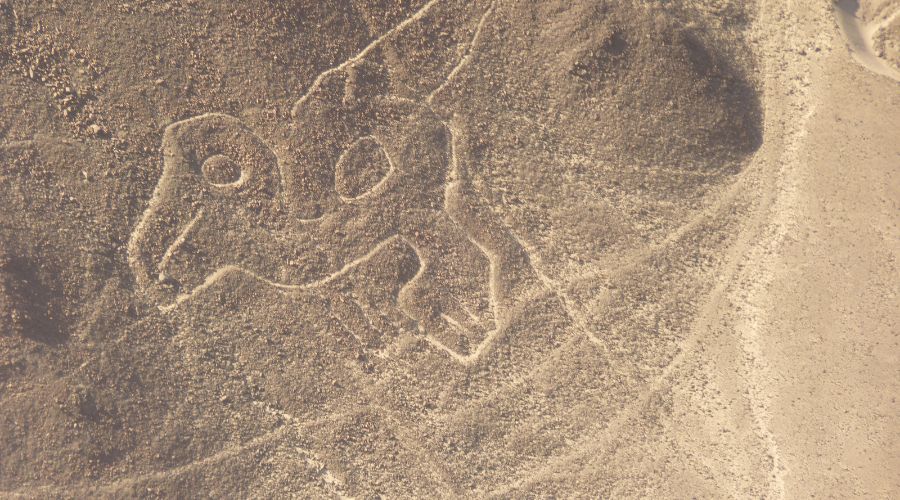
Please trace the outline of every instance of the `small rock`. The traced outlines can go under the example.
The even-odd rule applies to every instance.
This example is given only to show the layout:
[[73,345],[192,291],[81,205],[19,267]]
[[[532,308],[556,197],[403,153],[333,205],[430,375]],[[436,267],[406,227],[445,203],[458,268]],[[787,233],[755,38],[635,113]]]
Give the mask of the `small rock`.
[[87,132],[91,135],[97,137],[102,136],[107,134],[105,128],[98,124],[93,124],[87,127]]

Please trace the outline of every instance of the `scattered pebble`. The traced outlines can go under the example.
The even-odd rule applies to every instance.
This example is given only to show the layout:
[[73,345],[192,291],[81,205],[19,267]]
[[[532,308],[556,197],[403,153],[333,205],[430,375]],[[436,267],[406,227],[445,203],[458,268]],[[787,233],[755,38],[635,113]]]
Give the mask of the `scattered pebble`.
[[100,125],[95,123],[87,127],[87,131],[89,135],[96,137],[105,136],[107,132],[105,128]]

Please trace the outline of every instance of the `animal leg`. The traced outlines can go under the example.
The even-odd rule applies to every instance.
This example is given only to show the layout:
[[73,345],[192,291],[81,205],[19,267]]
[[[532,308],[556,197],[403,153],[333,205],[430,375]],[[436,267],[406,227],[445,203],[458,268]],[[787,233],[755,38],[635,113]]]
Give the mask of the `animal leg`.
[[509,319],[508,314],[517,306],[519,301],[535,289],[540,287],[540,282],[532,265],[528,254],[521,244],[501,223],[499,219],[485,204],[482,197],[472,189],[467,167],[471,160],[468,153],[469,138],[463,129],[451,122],[452,173],[445,192],[445,210],[448,215],[485,254],[490,256],[491,266],[490,272],[491,294],[498,324],[501,328]]
[[421,266],[416,252],[408,243],[395,236],[378,252],[347,275],[338,280],[323,287],[322,291],[329,295],[329,304],[333,319],[358,340],[363,348],[374,350],[380,349],[400,330],[414,328],[409,319],[397,307],[398,295],[403,286],[411,280]]
[[419,323],[419,330],[461,356],[466,356],[479,345],[494,326],[494,322],[489,285],[490,260],[469,238],[464,231],[442,211],[406,225],[405,237],[410,240],[417,250],[422,265],[418,274],[399,294],[399,307]]

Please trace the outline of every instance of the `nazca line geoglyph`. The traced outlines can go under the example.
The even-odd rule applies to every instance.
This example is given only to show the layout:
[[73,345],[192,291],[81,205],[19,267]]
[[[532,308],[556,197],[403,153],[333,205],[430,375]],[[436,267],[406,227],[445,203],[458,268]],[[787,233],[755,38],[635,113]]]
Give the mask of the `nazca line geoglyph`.
[[[444,210],[455,225],[459,226],[468,241],[484,254],[489,264],[488,298],[494,325],[477,346],[468,353],[462,354],[423,331],[428,341],[460,363],[469,364],[477,360],[493,340],[504,324],[502,307],[510,300],[501,284],[507,257],[502,250],[497,251],[498,244],[484,239],[491,236],[491,231],[481,231],[481,237],[475,237],[465,226],[473,227],[466,218],[472,215],[473,210],[459,209],[450,201],[461,197],[463,191],[467,189],[467,176],[457,157],[456,147],[457,135],[454,124],[441,121],[441,125],[446,131],[448,142],[449,171],[443,183]],[[230,272],[244,273],[268,285],[287,292],[313,289],[330,283],[346,275],[392,244],[401,241],[409,245],[415,252],[420,264],[416,274],[403,287],[401,294],[419,281],[426,272],[428,259],[421,251],[422,244],[406,235],[394,233],[378,242],[365,253],[347,261],[338,270],[318,279],[301,283],[286,283],[271,279],[242,266],[231,264],[224,265],[207,275],[202,283],[177,295],[172,302],[159,306],[162,311],[169,311],[212,286]],[[302,114],[304,105],[311,102],[329,77],[358,63],[397,32],[422,18],[437,2],[432,0],[415,14],[375,40],[361,51],[341,64],[322,73],[315,79],[308,92],[295,103],[291,115],[296,118]],[[129,262],[134,270],[144,265],[139,261],[140,243],[148,238],[148,217],[167,201],[162,196],[164,178],[161,180],[150,201],[144,216],[134,231],[128,247]],[[422,103],[409,103],[414,108],[420,106],[427,109],[435,97],[468,62],[485,24],[494,9],[491,4],[481,16],[471,40],[459,61]],[[198,224],[202,225],[206,213],[202,207],[180,230],[179,234],[166,249],[155,270],[158,282],[167,279],[165,267]],[[388,189],[389,180],[399,174],[395,161],[378,138],[367,136],[356,141],[373,138],[385,155],[390,168],[378,182],[363,193],[353,197],[341,196],[342,202],[350,204],[363,200],[377,198]],[[213,121],[224,123],[220,128],[242,128],[243,124],[233,117],[209,113],[171,124],[167,129],[166,136],[172,136],[176,130]],[[224,186],[232,190],[240,190],[248,180],[248,174],[242,168],[240,178]],[[284,161],[260,139],[258,142],[268,150],[262,157],[269,155],[277,157],[278,173],[284,178]],[[454,328],[465,329],[463,323],[442,312],[439,316]],[[139,276],[137,284],[147,286],[148,282]],[[338,160],[339,165],[348,151],[344,150]],[[512,258],[527,262],[527,258],[520,255]],[[478,214],[483,217],[491,216],[482,209]],[[506,242],[516,240],[507,235]],[[471,312],[463,306],[466,313],[472,317]],[[518,248],[518,253],[524,254],[524,249]],[[420,321],[419,330],[424,330]],[[390,98],[399,102],[401,98]]]

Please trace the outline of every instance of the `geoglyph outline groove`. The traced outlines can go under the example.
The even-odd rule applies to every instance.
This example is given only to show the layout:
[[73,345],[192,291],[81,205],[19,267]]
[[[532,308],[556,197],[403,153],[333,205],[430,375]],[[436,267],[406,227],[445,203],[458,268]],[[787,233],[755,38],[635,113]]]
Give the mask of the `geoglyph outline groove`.
[[[447,152],[449,169],[444,185],[445,200],[443,210],[471,244],[481,252],[488,262],[488,300],[493,326],[467,354],[461,354],[426,331],[419,321],[419,329],[425,340],[460,364],[467,365],[475,363],[488,348],[504,325],[501,318],[505,300],[499,283],[502,254],[488,247],[495,246],[474,236],[465,228],[469,223],[465,211],[455,210],[449,199],[469,178],[463,173],[456,154],[456,136],[453,125],[441,119],[441,123],[448,136]],[[241,273],[285,293],[315,289],[333,282],[366,263],[387,246],[399,240],[414,250],[420,265],[416,275],[402,285],[397,304],[407,315],[411,314],[400,303],[400,297],[420,280],[428,262],[416,242],[399,234],[392,234],[376,244],[365,254],[347,262],[339,269],[319,279],[300,284],[286,283],[270,279],[242,266],[229,264],[220,267],[206,276],[202,283],[177,295],[173,302],[157,306],[161,311],[168,312],[208,289],[225,276],[233,272]],[[431,0],[413,15],[373,41],[361,51],[338,65],[319,74],[304,95],[294,103],[291,116],[296,118],[303,106],[329,76],[357,63],[396,33],[425,16],[439,1]],[[487,6],[461,56],[442,82],[417,105],[429,110],[435,97],[471,59],[473,49],[495,7],[493,2]],[[138,257],[141,251],[140,242],[146,239],[148,217],[162,204],[162,177],[149,201],[148,206],[129,239],[127,250],[129,264],[134,271],[143,266]],[[166,248],[161,259],[150,272],[161,282],[168,278],[165,271],[166,265],[194,228],[206,215],[202,209],[180,229],[177,238]],[[377,197],[397,170],[394,160],[377,137],[367,136],[355,140],[354,145],[364,139],[373,139],[387,158],[389,170],[372,186],[355,197],[340,196],[341,201],[351,204],[360,200]],[[172,124],[166,129],[167,134],[181,126],[196,121],[221,119],[249,132],[237,118],[215,113],[205,113]],[[259,140],[276,160],[278,173],[284,178],[284,163],[274,148],[260,138]],[[466,326],[442,312],[440,316],[450,327],[465,331]],[[151,285],[136,272],[139,287]],[[463,304],[459,304],[468,317],[475,319],[475,315]],[[347,150],[343,150],[338,162],[342,161]]]
[[[361,264],[367,262],[375,252],[383,245],[387,245],[402,238],[395,235],[379,243],[378,247],[373,249],[371,253],[372,255],[368,254],[359,259],[359,262],[353,261],[349,263],[337,273],[316,282],[315,285],[286,285],[282,283],[275,282],[268,280],[261,276],[256,275],[236,266],[231,267],[228,269],[222,268],[224,271],[220,277],[231,271],[243,272],[249,274],[273,287],[289,292],[295,290],[314,288],[316,286],[321,286],[330,282],[350,272]],[[179,240],[184,240],[183,235],[189,233],[199,219],[204,215],[201,212],[185,226],[181,233]],[[466,363],[470,362],[469,357],[465,356],[460,356],[453,350],[441,345],[437,345],[435,346],[445,350],[452,357],[456,356],[455,359],[462,363]],[[472,242],[487,255],[488,255],[491,262],[492,268],[495,267],[495,262],[496,254],[491,252],[485,247],[476,241]],[[448,191],[451,187],[451,184],[455,186],[463,183],[459,179],[453,180],[452,177],[448,179],[447,186]],[[489,339],[485,339],[485,343],[481,345],[476,349],[476,353],[471,356],[476,359],[483,346],[487,346],[490,342]],[[451,148],[454,148],[455,144],[454,140],[455,136],[451,135]],[[520,241],[520,243],[526,251],[529,249],[525,242]],[[599,341],[594,336],[588,333],[589,338],[595,342]],[[174,252],[167,251],[165,254],[171,256]],[[455,151],[452,155],[455,164],[456,158]],[[478,24],[480,29],[486,17],[482,19],[482,24]],[[565,293],[562,289],[556,291],[559,293]],[[452,318],[447,317],[448,321],[452,323]],[[211,460],[218,460],[214,457],[211,457]],[[247,444],[248,446],[252,446],[252,442]],[[496,307],[496,301],[492,304]],[[429,96],[429,103],[431,99],[431,96]],[[452,130],[452,126],[447,125]],[[492,287],[492,293],[494,293],[494,289]],[[496,329],[491,333],[496,333]],[[276,433],[280,431],[272,431]],[[390,161],[390,156],[387,157]],[[393,169],[393,164],[390,165]],[[458,65],[455,70],[459,68]],[[491,258],[493,254],[495,257]],[[280,435],[274,437],[279,437]]]

